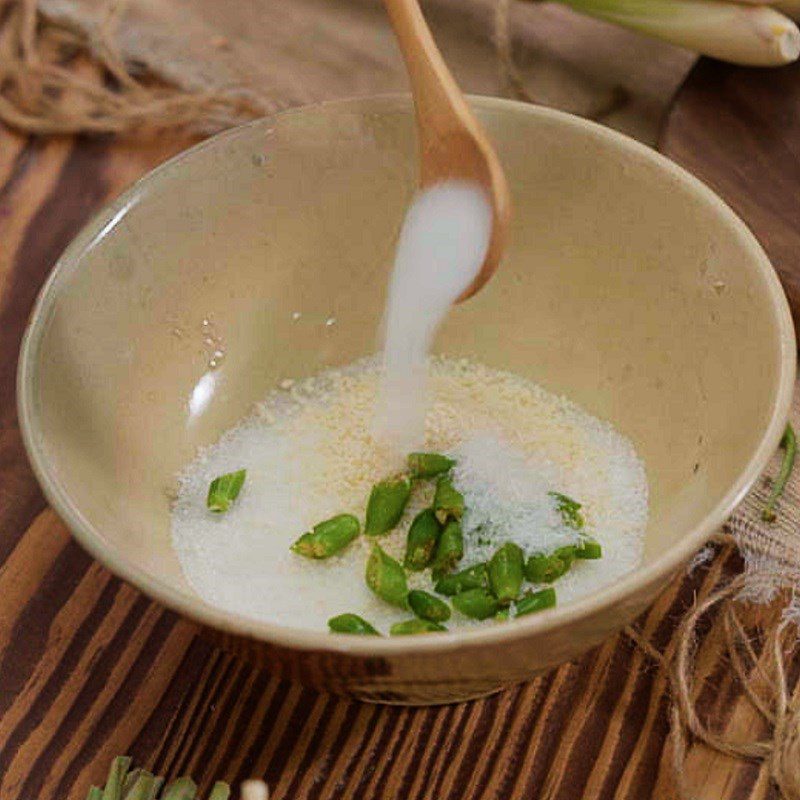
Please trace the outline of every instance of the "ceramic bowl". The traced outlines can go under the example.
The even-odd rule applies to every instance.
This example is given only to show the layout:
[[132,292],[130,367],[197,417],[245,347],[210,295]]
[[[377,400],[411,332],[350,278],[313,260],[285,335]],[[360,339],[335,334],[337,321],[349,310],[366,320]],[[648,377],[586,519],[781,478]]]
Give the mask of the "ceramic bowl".
[[[156,169],[95,217],[61,257],[39,298],[23,345],[19,373],[19,412],[27,449],[48,499],[84,546],[109,569],[161,603],[196,621],[223,645],[282,674],[321,689],[374,701],[419,704],[475,697],[527,679],[589,649],[636,617],[724,520],[760,473],[778,444],[787,417],[795,370],[795,339],[785,297],[768,259],[746,227],[716,195],[673,163],[633,140],[570,115],[498,99],[472,98],[472,104],[496,145],[510,182],[515,207],[509,249],[501,270],[478,296],[454,310],[437,340],[436,350],[519,373],[568,396],[630,437],[647,465],[651,515],[640,568],[594,595],[526,619],[459,633],[380,639],[339,636],[256,622],[207,606],[187,585],[170,545],[169,496],[177,472],[287,375],[297,378],[373,353],[397,231],[415,185],[415,124],[408,97],[383,97],[331,103],[287,112],[219,135]],[[217,368],[201,322],[209,317],[226,350]],[[301,309],[303,325],[291,319]]]

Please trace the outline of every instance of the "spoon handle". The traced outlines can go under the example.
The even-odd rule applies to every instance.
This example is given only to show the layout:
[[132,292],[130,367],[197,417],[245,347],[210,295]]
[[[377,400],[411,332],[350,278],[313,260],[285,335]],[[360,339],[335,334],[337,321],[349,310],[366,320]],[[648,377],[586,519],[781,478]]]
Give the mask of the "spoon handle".
[[485,136],[473,115],[443,58],[425,20],[417,0],[384,0],[409,76],[415,107],[421,153],[421,184],[425,186],[448,177],[462,177],[458,162],[453,156],[454,144],[466,136],[485,140]]

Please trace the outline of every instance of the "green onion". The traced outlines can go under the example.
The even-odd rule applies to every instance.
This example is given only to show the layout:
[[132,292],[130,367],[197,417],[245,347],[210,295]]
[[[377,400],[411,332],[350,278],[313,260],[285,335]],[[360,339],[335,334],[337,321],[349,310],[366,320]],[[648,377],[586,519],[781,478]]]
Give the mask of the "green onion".
[[779,473],[773,485],[771,493],[762,512],[762,520],[769,522],[774,522],[776,518],[775,505],[782,495],[793,471],[796,456],[797,444],[795,433],[791,424],[788,424],[781,440],[780,446],[784,453]]
[[247,471],[243,469],[238,471],[219,476],[212,481],[209,487],[207,498],[207,509],[215,513],[225,513],[229,509],[238,496],[245,481]]

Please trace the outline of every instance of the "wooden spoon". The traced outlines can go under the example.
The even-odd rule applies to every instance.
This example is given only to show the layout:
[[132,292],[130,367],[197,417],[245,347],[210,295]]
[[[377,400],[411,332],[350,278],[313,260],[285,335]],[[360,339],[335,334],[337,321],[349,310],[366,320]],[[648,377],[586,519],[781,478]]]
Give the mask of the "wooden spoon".
[[459,298],[460,302],[474,295],[491,277],[499,265],[505,247],[510,217],[510,196],[506,179],[498,158],[487,136],[472,113],[441,55],[416,0],[384,0],[392,24],[408,71],[414,100],[420,147],[421,186],[425,188],[448,179],[473,181],[483,186],[491,203],[493,215],[491,236],[484,263],[471,285]]

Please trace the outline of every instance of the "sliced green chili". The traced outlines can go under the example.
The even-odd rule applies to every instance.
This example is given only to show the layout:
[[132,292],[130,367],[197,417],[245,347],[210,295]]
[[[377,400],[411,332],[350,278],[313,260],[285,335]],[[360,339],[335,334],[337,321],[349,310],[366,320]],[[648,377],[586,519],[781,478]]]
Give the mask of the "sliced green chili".
[[235,472],[225,474],[212,480],[209,486],[207,497],[207,507],[209,511],[216,513],[225,513],[229,509],[238,496],[245,481],[247,471],[243,469]]
[[408,530],[405,560],[404,564],[407,569],[418,571],[427,567],[433,557],[436,548],[441,534],[441,527],[433,510],[428,508],[417,514]]
[[401,564],[376,545],[373,549],[367,562],[365,579],[368,586],[376,595],[391,604],[403,608],[407,607],[407,599],[408,590],[405,572]]
[[447,472],[454,466],[455,461],[443,455],[432,452],[415,452],[408,455],[408,466],[409,472],[412,478],[431,478]]
[[521,616],[543,610],[552,607],[556,606],[556,594],[555,589],[551,587],[546,588],[535,592],[527,592],[515,605],[515,616]]
[[434,588],[437,593],[447,596],[453,596],[470,589],[482,588],[487,590],[489,583],[486,563],[480,563],[454,574],[444,576],[437,581]]
[[438,541],[431,565],[433,577],[437,580],[450,572],[464,556],[464,543],[461,523],[455,519],[451,519],[445,524]]
[[291,550],[306,557],[316,559],[325,559],[339,552],[358,536],[360,527],[358,519],[351,514],[341,514],[318,524],[310,531],[299,537],[291,546]]
[[411,609],[419,618],[437,622],[443,622],[448,620],[451,615],[451,610],[447,603],[435,596],[422,590],[411,590],[408,594],[408,604]]
[[447,631],[446,627],[434,621],[419,618],[415,618],[393,624],[390,629],[390,636],[422,634]]
[[378,536],[391,530],[399,523],[409,499],[411,490],[411,479],[406,475],[386,480],[375,485],[371,491],[366,512],[365,532],[366,536]]
[[488,564],[488,569],[490,588],[501,605],[507,605],[518,597],[523,582],[524,562],[524,553],[518,545],[512,542],[507,542],[494,553]]
[[498,601],[487,589],[481,588],[476,588],[464,591],[454,596],[452,599],[453,606],[465,616],[479,620],[483,620],[493,616],[499,611],[501,607]]
[[600,559],[602,556],[602,548],[599,542],[588,536],[583,538],[575,553],[577,559],[590,560]]
[[433,506],[437,517],[442,524],[445,524],[447,520],[451,519],[460,520],[464,511],[464,500],[463,496],[455,487],[450,476],[446,475],[439,478],[436,488]]
[[561,515],[564,524],[577,530],[582,530],[585,524],[585,520],[581,511],[582,505],[568,496],[558,492],[550,491],[549,495],[555,498],[558,511]]
[[359,635],[380,635],[378,631],[368,622],[358,615],[351,613],[344,613],[328,619],[328,626],[331,632]]

